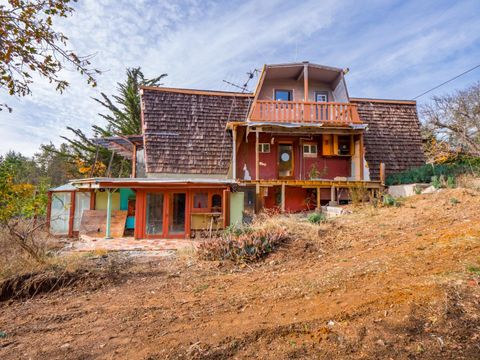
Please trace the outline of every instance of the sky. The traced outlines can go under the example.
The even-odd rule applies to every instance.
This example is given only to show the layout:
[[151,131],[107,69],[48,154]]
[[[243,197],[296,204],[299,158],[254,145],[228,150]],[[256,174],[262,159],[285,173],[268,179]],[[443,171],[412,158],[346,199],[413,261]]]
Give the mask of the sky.
[[[199,1],[147,0],[80,0],[74,4],[76,12],[70,17],[53,24],[69,37],[69,47],[81,55],[93,55],[92,66],[102,71],[96,88],[89,87],[85,78],[68,68],[60,75],[71,83],[63,94],[58,94],[47,80],[38,78],[32,87],[33,95],[21,98],[10,97],[0,88],[0,103],[7,103],[14,112],[0,111],[0,154],[13,150],[31,156],[45,143],[61,144],[61,135],[69,135],[66,127],[80,128],[90,134],[91,124],[104,124],[98,113],[104,110],[92,99],[101,93],[114,94],[117,82],[124,81],[126,68],[140,66],[148,78],[164,73],[169,75],[163,80],[164,86],[236,91],[222,80],[243,84],[247,78],[246,73],[267,64],[307,61],[351,70],[345,75],[350,96],[396,99],[410,99],[452,77],[480,64],[480,0],[451,1],[435,0],[410,1],[288,0]],[[474,71],[431,93],[418,99],[419,106],[430,100],[431,96],[449,93],[480,81],[480,67]],[[256,82],[254,78],[249,85],[253,88]]]

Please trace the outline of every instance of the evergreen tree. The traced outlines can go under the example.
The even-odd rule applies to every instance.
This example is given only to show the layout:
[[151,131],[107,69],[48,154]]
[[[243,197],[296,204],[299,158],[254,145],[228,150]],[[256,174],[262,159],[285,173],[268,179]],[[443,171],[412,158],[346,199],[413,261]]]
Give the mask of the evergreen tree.
[[[127,78],[124,83],[117,83],[117,94],[110,97],[101,92],[101,99],[93,98],[108,110],[108,114],[99,114],[106,122],[106,126],[93,125],[92,129],[95,137],[106,137],[118,135],[134,135],[142,133],[141,122],[140,86],[159,86],[161,79],[168,75],[166,73],[151,79],[146,79],[139,66],[138,68],[130,68],[126,70]],[[77,163],[78,176],[112,176],[125,177],[130,175],[131,163],[120,156],[116,155],[104,148],[100,147],[81,130],[67,127],[74,134],[74,138],[61,137],[67,141],[68,151],[62,152],[65,157],[69,158],[71,163]]]

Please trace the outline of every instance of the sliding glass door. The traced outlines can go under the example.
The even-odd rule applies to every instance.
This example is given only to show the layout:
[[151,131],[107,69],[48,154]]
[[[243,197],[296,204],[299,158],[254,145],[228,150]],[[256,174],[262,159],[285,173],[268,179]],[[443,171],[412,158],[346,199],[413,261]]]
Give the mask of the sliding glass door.
[[154,235],[163,236],[164,200],[164,193],[147,193],[146,202],[146,235]]
[[149,192],[146,196],[145,223],[145,228],[147,237],[156,238],[161,238],[180,237],[185,236],[186,230],[187,193],[183,192],[166,192]]

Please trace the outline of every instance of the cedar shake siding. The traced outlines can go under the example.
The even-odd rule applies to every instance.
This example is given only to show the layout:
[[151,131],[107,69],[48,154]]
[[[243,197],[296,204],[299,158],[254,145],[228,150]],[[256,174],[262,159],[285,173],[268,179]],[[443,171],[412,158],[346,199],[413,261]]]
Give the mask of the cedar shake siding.
[[361,120],[369,126],[364,135],[365,151],[365,157],[369,167],[371,180],[379,180],[379,172],[380,162],[385,163],[385,168],[386,176],[406,170],[410,168],[425,164],[425,157],[423,152],[420,125],[417,114],[416,103],[412,101],[394,101],[371,99],[351,99],[352,102],[358,104],[358,110]]
[[162,89],[142,88],[142,106],[144,141],[146,156],[146,173],[162,174],[185,174],[226,176],[231,162],[232,148],[232,139],[231,132],[226,131],[226,121],[244,121],[247,115],[251,97],[244,94],[231,93],[185,92]]

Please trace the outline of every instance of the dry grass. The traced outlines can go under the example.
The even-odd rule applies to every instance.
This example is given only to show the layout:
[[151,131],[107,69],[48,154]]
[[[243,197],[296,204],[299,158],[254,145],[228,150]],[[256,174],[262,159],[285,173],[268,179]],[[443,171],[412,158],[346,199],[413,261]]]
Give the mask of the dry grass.
[[465,174],[458,176],[456,179],[456,183],[458,187],[475,190],[476,191],[480,191],[480,177],[471,175],[472,174]]

